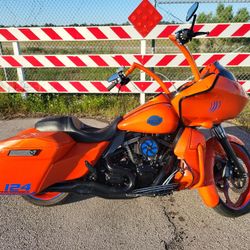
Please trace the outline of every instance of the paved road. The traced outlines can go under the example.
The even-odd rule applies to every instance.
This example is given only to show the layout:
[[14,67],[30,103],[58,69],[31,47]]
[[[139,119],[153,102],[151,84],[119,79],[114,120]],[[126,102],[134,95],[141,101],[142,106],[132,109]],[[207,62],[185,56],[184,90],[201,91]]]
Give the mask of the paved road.
[[[75,195],[68,204],[60,206],[46,208],[36,207],[25,202],[21,197],[13,196],[0,196],[0,249],[101,249],[179,249],[249,249],[250,243],[249,227],[250,223],[250,215],[235,219],[224,218],[217,214],[211,209],[204,207],[196,191],[184,191],[169,197],[143,198],[128,200],[107,200],[99,198],[86,199],[82,196]],[[17,132],[34,124],[37,119],[16,119],[8,121],[0,121],[0,139],[13,135]],[[250,150],[250,135],[228,124],[228,129],[231,133],[236,134],[247,142]],[[87,120],[91,125],[103,126],[103,123]]]

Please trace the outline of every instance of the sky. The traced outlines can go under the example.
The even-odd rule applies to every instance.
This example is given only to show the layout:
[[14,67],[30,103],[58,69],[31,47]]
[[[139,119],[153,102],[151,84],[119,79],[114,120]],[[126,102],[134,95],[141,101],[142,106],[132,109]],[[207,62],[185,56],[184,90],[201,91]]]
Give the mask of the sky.
[[[142,0],[64,0],[0,0],[0,24],[8,26],[29,25],[33,24],[36,25],[42,25],[46,23],[52,23],[58,25],[80,24],[84,23],[89,24],[97,24],[114,23],[121,24],[126,22],[129,15],[139,4]],[[186,13],[191,4],[158,4],[158,9],[164,18],[165,21],[172,21],[185,20]],[[214,12],[216,8],[217,4],[213,3],[201,3],[198,12]],[[247,7],[250,13],[250,2],[246,3],[239,3],[235,4],[229,3],[232,5],[235,12],[240,8]]]

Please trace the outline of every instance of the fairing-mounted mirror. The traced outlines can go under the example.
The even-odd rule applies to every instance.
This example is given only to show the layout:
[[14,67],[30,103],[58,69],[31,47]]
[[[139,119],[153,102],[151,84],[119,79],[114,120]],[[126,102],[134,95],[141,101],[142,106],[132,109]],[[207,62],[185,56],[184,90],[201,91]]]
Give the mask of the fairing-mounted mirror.
[[199,4],[198,2],[195,2],[190,8],[187,13],[186,20],[186,21],[190,21],[190,20],[194,15],[196,12],[198,8]]
[[113,74],[113,75],[109,77],[107,81],[110,82],[112,82],[116,80],[120,79],[123,74],[123,72],[124,68],[122,67],[121,67],[117,69],[117,72]]
[[117,73],[114,74],[108,78],[107,82],[108,80],[108,82],[112,82],[118,79],[119,78],[119,74]]

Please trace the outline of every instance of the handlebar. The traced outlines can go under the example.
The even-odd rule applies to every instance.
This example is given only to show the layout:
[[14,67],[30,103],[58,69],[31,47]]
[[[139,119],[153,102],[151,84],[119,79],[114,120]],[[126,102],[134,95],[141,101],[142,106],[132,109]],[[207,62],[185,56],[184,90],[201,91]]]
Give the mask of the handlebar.
[[208,32],[194,32],[194,36],[193,34],[194,37],[204,35],[208,35],[210,33]]
[[106,88],[109,90],[109,91],[114,88],[117,84],[126,85],[130,80],[125,74],[122,69],[120,69],[116,72],[118,73],[113,74],[110,78],[109,76],[108,82],[111,82],[111,85]]
[[164,93],[165,92],[166,94],[170,94],[170,91],[169,90],[164,83],[160,78],[161,77],[159,77],[151,71],[143,66],[137,63],[133,63],[132,65],[125,73],[126,76],[130,75],[135,69],[138,69],[143,71],[149,76],[155,80],[161,87]]
[[191,29],[183,29],[177,32],[176,33],[176,37],[179,42],[183,45],[187,43],[192,40],[193,37],[195,37],[203,35],[207,35],[210,33],[208,32],[194,32],[191,27]]
[[109,86],[107,88],[109,91],[114,88],[117,84],[117,82],[114,82]]
[[115,78],[111,81],[109,82],[112,82],[110,86],[106,87],[109,91],[114,88],[117,84],[125,85],[131,80],[127,77],[136,69],[138,69],[143,71],[152,78],[160,85],[162,89],[166,94],[170,94],[170,92],[169,90],[164,83],[158,76],[148,69],[141,65],[137,63],[133,63],[131,67],[124,73],[121,71],[116,74],[118,74],[117,78]]
[[[169,38],[182,52],[186,58],[191,68],[192,72],[194,76],[194,80],[197,81],[200,79],[200,74],[194,59],[187,48],[183,45],[188,42],[192,40],[192,38],[198,36],[203,35],[207,35],[210,33],[208,32],[194,32],[190,29],[184,29],[177,32],[176,35],[170,35]],[[143,66],[137,63],[133,63],[131,67],[125,72],[121,71],[117,73],[117,77],[112,80],[112,84],[106,88],[109,90],[109,91],[114,88],[117,84],[125,85],[131,80],[127,77],[136,69],[138,69],[143,71],[149,76],[157,82],[161,87],[163,92],[167,93],[165,94],[170,94],[169,90],[162,80],[155,74],[151,71]]]

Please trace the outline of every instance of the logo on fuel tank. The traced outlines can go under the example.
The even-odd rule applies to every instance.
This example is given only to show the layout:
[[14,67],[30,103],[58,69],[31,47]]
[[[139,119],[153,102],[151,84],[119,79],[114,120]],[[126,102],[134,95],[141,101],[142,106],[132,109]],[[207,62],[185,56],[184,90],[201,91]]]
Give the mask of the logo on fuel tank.
[[157,126],[161,124],[163,120],[163,118],[159,116],[155,115],[152,115],[154,116],[150,116],[147,120],[147,123],[152,126]]

